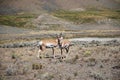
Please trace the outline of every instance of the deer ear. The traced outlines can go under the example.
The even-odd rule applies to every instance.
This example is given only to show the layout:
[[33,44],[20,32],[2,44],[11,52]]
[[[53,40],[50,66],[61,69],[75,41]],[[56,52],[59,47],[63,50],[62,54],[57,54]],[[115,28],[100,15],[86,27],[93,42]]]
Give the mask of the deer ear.
[[56,38],[60,37],[58,36],[60,35],[56,34]]
[[60,33],[59,35],[61,38],[62,34],[62,33]]

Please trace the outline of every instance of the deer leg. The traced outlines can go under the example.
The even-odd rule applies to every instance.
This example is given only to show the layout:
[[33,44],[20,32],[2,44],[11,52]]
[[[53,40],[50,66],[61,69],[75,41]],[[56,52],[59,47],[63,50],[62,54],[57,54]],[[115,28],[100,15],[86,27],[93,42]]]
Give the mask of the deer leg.
[[69,54],[68,55],[69,49],[69,45],[66,49],[65,47],[66,53],[66,58],[67,58]]
[[61,47],[61,59],[63,59],[63,51]]
[[53,58],[55,58],[54,48],[52,48],[53,54]]
[[67,54],[69,51],[69,45],[68,47],[68,51]]
[[39,59],[40,55],[41,50],[39,48],[37,56]]
[[64,57],[67,57],[68,49],[69,48],[65,48],[66,52],[66,56]]
[[37,57],[39,58],[43,58],[43,54],[41,53],[43,50],[43,48],[40,44],[40,46]]
[[67,54],[68,52],[68,48],[65,48],[66,52]]

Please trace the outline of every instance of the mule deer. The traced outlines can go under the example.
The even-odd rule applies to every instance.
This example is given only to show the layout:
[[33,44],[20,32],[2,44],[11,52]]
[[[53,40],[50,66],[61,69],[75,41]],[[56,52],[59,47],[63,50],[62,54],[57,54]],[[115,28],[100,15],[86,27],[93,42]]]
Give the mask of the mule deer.
[[67,39],[63,39],[62,34],[62,33],[58,36],[58,40],[56,41],[58,41],[58,45],[61,51],[61,58],[63,58],[63,49],[67,50],[66,51],[66,56],[67,58],[70,46],[74,45],[68,40]]
[[[62,34],[59,35],[57,35],[57,39],[43,40],[41,40],[38,44],[39,49],[37,57],[41,57],[40,56],[41,51],[43,51],[47,48],[52,48],[53,56],[55,58],[54,48],[58,46],[60,48],[61,52],[61,56],[64,56],[63,55],[63,49],[67,50],[66,51],[67,54],[69,51],[69,47],[73,45],[69,40],[65,39],[63,39]],[[62,58],[64,57],[60,57]]]
[[[47,40],[41,40],[38,44],[39,49],[37,57],[40,57],[41,51],[43,51],[47,48],[52,48],[53,56],[55,59],[54,48],[57,47],[58,43],[57,44],[57,40],[53,39],[49,39]],[[42,56],[43,58],[43,53]]]

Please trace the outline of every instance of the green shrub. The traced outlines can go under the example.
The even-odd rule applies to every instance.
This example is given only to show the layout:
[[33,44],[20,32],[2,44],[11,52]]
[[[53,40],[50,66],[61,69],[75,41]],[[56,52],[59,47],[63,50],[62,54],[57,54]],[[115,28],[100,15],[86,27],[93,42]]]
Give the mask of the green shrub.
[[84,52],[84,56],[86,57],[91,55],[91,51],[88,50]]
[[44,67],[42,66],[44,65],[35,63],[33,64],[32,65],[32,69],[35,70],[42,69]]
[[14,52],[12,55],[12,59],[16,59],[17,57],[17,56]]
[[[0,15],[0,24],[3,25],[11,26],[16,27],[20,27],[21,28],[26,27],[25,24],[29,22],[33,19],[36,18],[37,15],[31,14],[23,14],[21,15]],[[27,27],[28,27],[28,26],[27,25]]]
[[0,75],[0,80],[6,80],[4,75]]

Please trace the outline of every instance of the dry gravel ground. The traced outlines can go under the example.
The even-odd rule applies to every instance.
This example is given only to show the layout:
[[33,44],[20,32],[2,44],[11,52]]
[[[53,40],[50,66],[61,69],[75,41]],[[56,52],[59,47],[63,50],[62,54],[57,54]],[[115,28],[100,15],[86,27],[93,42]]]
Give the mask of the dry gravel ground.
[[120,46],[115,46],[111,45],[107,46],[94,46],[88,47],[77,45],[75,45],[70,48],[69,56],[65,59],[63,60],[59,59],[60,55],[60,51],[59,49],[55,49],[56,57],[54,60],[52,57],[52,52],[50,48],[43,52],[46,53],[45,58],[41,59],[36,57],[38,49],[36,48],[29,47],[17,48],[0,48],[0,80],[120,80]]

